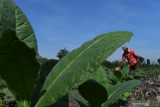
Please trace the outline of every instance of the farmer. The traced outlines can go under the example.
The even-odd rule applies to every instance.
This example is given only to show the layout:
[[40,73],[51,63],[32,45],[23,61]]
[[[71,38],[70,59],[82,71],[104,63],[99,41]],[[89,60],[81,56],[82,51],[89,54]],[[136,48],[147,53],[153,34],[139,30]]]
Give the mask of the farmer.
[[120,65],[121,66],[116,67],[116,70],[119,70],[124,63],[124,62],[127,57],[128,63],[129,68],[130,66],[129,74],[131,74],[133,70],[135,70],[137,67],[137,62],[140,64],[139,56],[138,55],[134,50],[128,49],[128,47],[127,46],[123,46],[122,48],[124,51],[123,55],[122,56],[122,61]]

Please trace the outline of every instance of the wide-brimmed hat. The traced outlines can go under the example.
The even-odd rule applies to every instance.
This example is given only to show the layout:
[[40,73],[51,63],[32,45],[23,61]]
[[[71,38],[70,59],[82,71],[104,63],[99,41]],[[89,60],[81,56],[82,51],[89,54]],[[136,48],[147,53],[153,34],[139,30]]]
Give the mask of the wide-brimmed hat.
[[127,46],[123,46],[122,49],[124,50],[129,48]]

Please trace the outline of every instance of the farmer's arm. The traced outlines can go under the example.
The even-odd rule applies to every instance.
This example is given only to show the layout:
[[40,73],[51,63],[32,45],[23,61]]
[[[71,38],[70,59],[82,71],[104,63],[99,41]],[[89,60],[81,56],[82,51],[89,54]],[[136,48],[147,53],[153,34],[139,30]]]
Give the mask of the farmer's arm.
[[124,63],[125,59],[124,61],[123,59],[119,67],[121,67]]
[[125,59],[126,59],[123,53],[122,57],[122,61],[120,65],[121,66],[116,67],[116,70],[119,70],[124,63]]
[[121,67],[123,65],[126,58],[123,53],[122,57],[122,61],[119,67]]

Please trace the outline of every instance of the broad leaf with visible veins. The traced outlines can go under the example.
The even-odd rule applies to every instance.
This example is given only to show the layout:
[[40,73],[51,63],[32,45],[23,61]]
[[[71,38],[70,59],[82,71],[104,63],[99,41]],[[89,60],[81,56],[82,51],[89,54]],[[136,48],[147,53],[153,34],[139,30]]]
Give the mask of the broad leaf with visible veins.
[[40,107],[47,106],[51,105],[63,96],[70,90],[74,87],[75,87],[81,84],[91,77],[91,75],[95,72],[96,72],[102,62],[103,61],[108,57],[118,48],[130,40],[133,34],[133,33],[125,31],[120,31],[116,32],[113,32],[105,34],[100,35],[93,39],[85,43],[80,47],[76,49],[71,52],[66,56],[53,68],[51,72],[48,76],[41,91],[41,96],[39,100],[36,105],[36,107]]
[[39,71],[40,70],[40,66],[36,58],[36,54],[34,50],[34,49],[29,48],[26,44],[18,39],[16,35],[16,32],[11,30],[7,30],[3,32],[1,37],[0,38],[0,75],[2,78],[7,84],[7,86],[11,91],[16,99],[18,103],[19,107],[29,107],[31,99],[32,94],[35,88]]
[[11,29],[15,31],[16,33],[16,35],[19,39],[20,40],[24,42],[28,47],[33,48],[36,52],[37,56],[38,55],[37,48],[37,42],[33,29],[28,20],[19,7],[15,4],[13,0],[0,0],[0,35],[1,37],[2,32],[8,29]]
[[117,100],[121,98],[121,97],[124,93],[129,91],[142,83],[141,82],[140,80],[129,80],[131,81],[126,81],[115,85],[110,88],[107,90],[108,94],[108,100],[101,106],[104,107],[109,107],[109,105],[113,103]]

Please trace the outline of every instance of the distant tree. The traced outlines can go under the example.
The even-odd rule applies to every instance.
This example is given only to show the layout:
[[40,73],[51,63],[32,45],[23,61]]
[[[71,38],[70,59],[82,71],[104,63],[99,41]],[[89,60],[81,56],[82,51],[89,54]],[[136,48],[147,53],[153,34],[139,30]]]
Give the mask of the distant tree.
[[147,65],[150,65],[150,61],[151,60],[147,59]]
[[70,52],[65,48],[63,49],[62,49],[58,52],[57,56],[59,59],[60,60]]
[[144,59],[145,60],[142,56],[139,56],[140,63],[144,63]]
[[112,67],[114,68],[120,65],[121,63],[121,61],[117,60],[113,61],[112,62]]
[[160,66],[160,58],[157,60],[159,64]]
[[48,60],[46,57],[43,57],[39,55],[38,60],[39,63],[41,64]]

